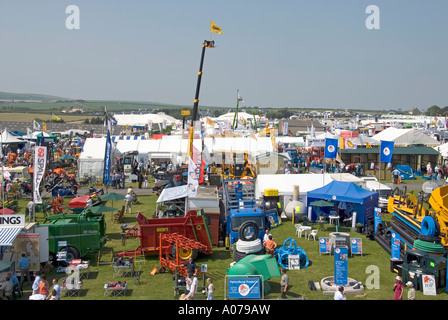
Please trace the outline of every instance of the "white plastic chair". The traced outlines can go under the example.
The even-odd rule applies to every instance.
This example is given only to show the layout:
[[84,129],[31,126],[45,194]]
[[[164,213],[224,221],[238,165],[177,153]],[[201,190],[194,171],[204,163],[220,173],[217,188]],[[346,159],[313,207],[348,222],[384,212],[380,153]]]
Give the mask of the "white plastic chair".
[[313,229],[308,236],[308,241],[312,235],[313,238],[315,242],[316,240],[316,238],[318,231],[317,229]]
[[296,224],[295,227],[296,227],[297,235],[300,239],[302,237],[303,229],[302,230],[302,225],[300,224]]

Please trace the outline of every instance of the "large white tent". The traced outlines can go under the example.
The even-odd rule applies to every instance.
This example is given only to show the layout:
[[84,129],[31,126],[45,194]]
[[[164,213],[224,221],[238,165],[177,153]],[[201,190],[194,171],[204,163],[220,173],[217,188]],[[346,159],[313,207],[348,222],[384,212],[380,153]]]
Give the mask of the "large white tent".
[[[83,147],[83,151],[82,151],[78,160],[78,177],[81,178],[85,176],[94,176],[98,178],[102,178],[103,174],[104,166],[104,162],[106,143],[106,138],[87,138]],[[115,152],[112,150],[112,154]]]
[[410,129],[401,129],[390,127],[371,137],[378,141],[393,141],[395,146],[406,146],[414,144],[421,144],[432,147],[440,145],[440,142],[423,132],[419,130],[414,128]]
[[124,126],[145,126],[151,121],[153,125],[156,124],[162,124],[165,120],[167,125],[171,125],[175,123],[177,119],[162,112],[156,114],[148,113],[142,114],[144,113],[128,114],[114,114],[114,117],[117,121],[117,125]]

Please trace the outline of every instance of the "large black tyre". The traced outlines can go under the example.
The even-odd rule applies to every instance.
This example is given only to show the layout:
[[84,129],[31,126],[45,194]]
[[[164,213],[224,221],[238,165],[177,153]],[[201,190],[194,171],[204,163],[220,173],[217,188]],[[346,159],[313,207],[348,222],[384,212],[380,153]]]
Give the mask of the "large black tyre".
[[[80,258],[80,254],[78,250],[76,248],[72,247],[68,247],[60,250],[60,252],[67,252],[66,255],[66,260],[69,261]],[[69,263],[60,261],[59,264],[62,266],[68,266]]]
[[[259,232],[259,228],[256,222],[251,220],[243,223],[240,227],[238,231],[238,234],[239,240],[246,241],[253,241],[257,239],[258,237]],[[253,228],[253,232],[249,233],[246,232],[248,228]]]
[[233,257],[235,262],[237,262],[243,258],[249,255],[261,255],[265,254],[265,250],[263,249],[260,250],[260,251],[248,254],[249,253],[246,253],[235,250],[234,251]]

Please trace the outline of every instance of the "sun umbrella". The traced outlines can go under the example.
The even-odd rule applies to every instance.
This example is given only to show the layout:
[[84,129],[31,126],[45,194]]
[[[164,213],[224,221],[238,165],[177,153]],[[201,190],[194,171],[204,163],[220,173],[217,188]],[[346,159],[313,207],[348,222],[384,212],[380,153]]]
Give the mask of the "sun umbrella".
[[63,160],[71,160],[75,158],[71,155],[66,154],[62,156],[58,159]]
[[121,194],[112,192],[113,193],[109,193],[102,195],[100,195],[100,199],[103,201],[112,201],[112,206],[114,206],[113,202],[115,201],[119,201],[125,199],[125,196]]
[[16,212],[8,208],[1,208],[0,210],[0,214],[4,214],[6,215],[13,214]]
[[334,203],[328,201],[322,200],[317,200],[319,201],[314,201],[310,203],[310,205],[320,207],[333,207],[334,205]]
[[100,199],[102,200],[109,201],[117,201],[122,200],[126,197],[124,195],[117,193],[106,193],[108,194],[100,195]]

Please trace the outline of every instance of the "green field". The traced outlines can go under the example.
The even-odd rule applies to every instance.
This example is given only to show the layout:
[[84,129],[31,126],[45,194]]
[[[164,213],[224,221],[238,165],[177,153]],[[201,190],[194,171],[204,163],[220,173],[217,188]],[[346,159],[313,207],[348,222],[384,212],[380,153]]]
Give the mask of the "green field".
[[[113,278],[113,270],[111,262],[114,253],[126,250],[132,250],[138,247],[139,243],[138,239],[128,239],[125,246],[122,245],[120,223],[113,223],[111,212],[106,214],[107,230],[107,242],[101,253],[98,265],[98,256],[93,254],[85,258],[92,262],[89,278],[83,280],[81,297],[62,297],[63,300],[174,300],[173,276],[170,272],[153,274],[149,274],[155,265],[159,266],[157,256],[137,257],[137,269],[140,265],[143,271],[139,284],[133,284],[133,277]],[[333,296],[323,295],[323,291],[310,291],[308,281],[320,282],[322,278],[333,275],[334,257],[318,253],[318,241],[308,240],[303,237],[298,239],[294,225],[286,219],[280,226],[271,230],[275,240],[280,247],[286,239],[291,238],[295,239],[297,245],[305,251],[310,263],[308,267],[300,270],[288,270],[291,288],[288,295],[290,299],[325,300],[332,300]],[[340,226],[338,232],[350,232],[353,237],[362,239],[363,255],[354,255],[348,259],[348,276],[367,285],[370,274],[368,270],[368,266],[377,266],[379,271],[379,289],[365,289],[363,294],[358,296],[348,296],[348,300],[391,300],[393,295],[392,288],[396,274],[390,271],[390,257],[385,250],[374,241],[368,240],[364,235],[354,232],[350,228]],[[222,247],[217,247],[211,255],[200,255],[196,261],[197,265],[208,264],[208,274],[213,280],[216,289],[215,300],[225,300],[224,285],[226,272],[233,260],[231,252]],[[133,214],[125,217],[124,223],[131,227],[135,224],[135,213],[141,211],[146,217],[151,217],[155,208],[156,194],[139,195],[140,205],[133,205]],[[126,279],[129,283],[127,296],[122,297],[105,297],[103,287],[106,282]],[[266,295],[265,299],[280,299],[280,278],[270,278],[269,283],[272,290]],[[424,296],[421,292],[417,292],[417,299],[422,300],[446,300],[448,296],[443,288],[437,296]],[[335,226],[326,224],[325,229],[318,232],[318,237],[324,237],[335,231]],[[47,277],[50,282],[54,278],[63,278],[64,274],[57,274],[54,269]],[[22,199],[19,203],[20,207],[19,213],[23,213],[28,200]],[[25,284],[24,288],[25,296],[21,299],[27,299],[31,292],[30,288]],[[40,212],[37,220],[42,220],[43,216]],[[384,220],[390,220],[390,215],[386,214]],[[114,207],[118,208],[121,204],[115,202]],[[201,294],[198,299],[206,299]],[[66,206],[70,199],[65,199]],[[316,223],[312,228],[318,228]]]

